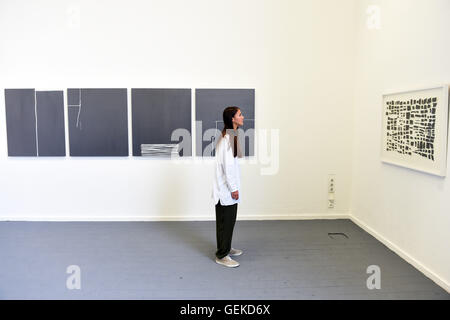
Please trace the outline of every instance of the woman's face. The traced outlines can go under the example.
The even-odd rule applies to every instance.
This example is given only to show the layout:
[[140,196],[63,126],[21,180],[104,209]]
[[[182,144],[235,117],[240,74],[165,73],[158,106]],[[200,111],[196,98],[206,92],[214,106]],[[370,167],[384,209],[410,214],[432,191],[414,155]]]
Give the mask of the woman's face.
[[242,114],[240,108],[236,113],[234,117],[233,118],[233,123],[236,123],[238,127],[243,126],[244,118],[244,116]]

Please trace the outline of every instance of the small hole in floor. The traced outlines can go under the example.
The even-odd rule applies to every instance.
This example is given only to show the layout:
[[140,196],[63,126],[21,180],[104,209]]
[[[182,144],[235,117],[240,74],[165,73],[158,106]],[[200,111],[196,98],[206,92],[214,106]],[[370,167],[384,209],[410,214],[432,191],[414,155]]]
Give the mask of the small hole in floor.
[[346,239],[350,238],[344,233],[328,233],[328,236],[332,239],[346,238]]

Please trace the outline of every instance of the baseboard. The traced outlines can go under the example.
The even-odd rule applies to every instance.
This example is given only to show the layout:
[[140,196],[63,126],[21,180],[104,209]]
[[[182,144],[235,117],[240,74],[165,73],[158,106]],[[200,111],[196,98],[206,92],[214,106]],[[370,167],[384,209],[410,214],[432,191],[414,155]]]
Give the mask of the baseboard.
[[[178,216],[174,215],[172,216],[168,215],[152,216],[84,216],[80,215],[74,216],[38,216],[40,217],[33,216],[19,215],[12,217],[0,217],[0,221],[58,221],[62,222],[79,221],[157,221],[215,221],[215,216],[210,214],[206,215],[198,216]],[[296,214],[279,215],[238,215],[236,220],[313,220],[336,219],[349,219],[349,214]]]
[[373,236],[379,241],[385,245],[393,251],[403,259],[409,263],[426,276],[449,293],[450,293],[450,284],[443,279],[420,262],[404,251],[386,238],[370,227],[369,227],[363,222],[361,220],[350,214],[349,217],[352,221],[364,230]]

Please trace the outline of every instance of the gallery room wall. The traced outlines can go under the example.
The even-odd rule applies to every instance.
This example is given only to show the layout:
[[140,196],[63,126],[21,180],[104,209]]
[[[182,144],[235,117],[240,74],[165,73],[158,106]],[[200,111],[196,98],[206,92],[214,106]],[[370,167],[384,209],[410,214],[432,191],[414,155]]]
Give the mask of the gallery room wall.
[[[357,10],[358,22],[356,80],[355,94],[353,179],[351,213],[354,219],[364,226],[386,244],[446,289],[450,291],[450,258],[448,247],[450,240],[449,230],[450,226],[450,184],[448,175],[444,178],[381,162],[381,104],[382,94],[392,92],[418,88],[424,88],[450,82],[450,45],[448,41],[450,0],[416,1],[402,0],[366,1],[359,1]],[[380,28],[368,28],[366,10],[371,5],[377,5],[380,13]]]
[[[0,219],[5,220],[89,220],[214,219],[213,202],[210,198],[213,175],[213,162],[175,163],[166,160],[102,157],[23,158],[8,157],[5,121],[4,88],[66,89],[73,88],[254,88],[256,92],[256,129],[270,130],[279,130],[279,166],[275,175],[262,175],[260,170],[270,165],[242,162],[242,186],[239,219],[314,217],[340,217],[349,213],[352,153],[351,148],[355,42],[355,0],[271,1],[250,0],[216,1],[197,0],[109,1],[0,1],[0,89]],[[336,208],[327,209],[327,174],[336,174]]]

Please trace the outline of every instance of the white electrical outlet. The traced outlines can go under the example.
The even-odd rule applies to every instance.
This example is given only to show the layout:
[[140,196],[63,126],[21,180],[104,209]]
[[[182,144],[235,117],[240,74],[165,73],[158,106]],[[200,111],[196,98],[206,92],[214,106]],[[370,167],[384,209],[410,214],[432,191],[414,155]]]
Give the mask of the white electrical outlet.
[[329,193],[328,196],[328,208],[334,208],[335,204],[335,198],[333,193]]
[[329,174],[328,177],[328,208],[332,209],[333,208],[335,207],[335,183],[336,179],[334,174]]
[[334,199],[329,199],[328,202],[328,208],[334,208]]
[[335,180],[336,182],[335,176],[334,174],[330,174],[328,177],[328,193],[335,193]]

